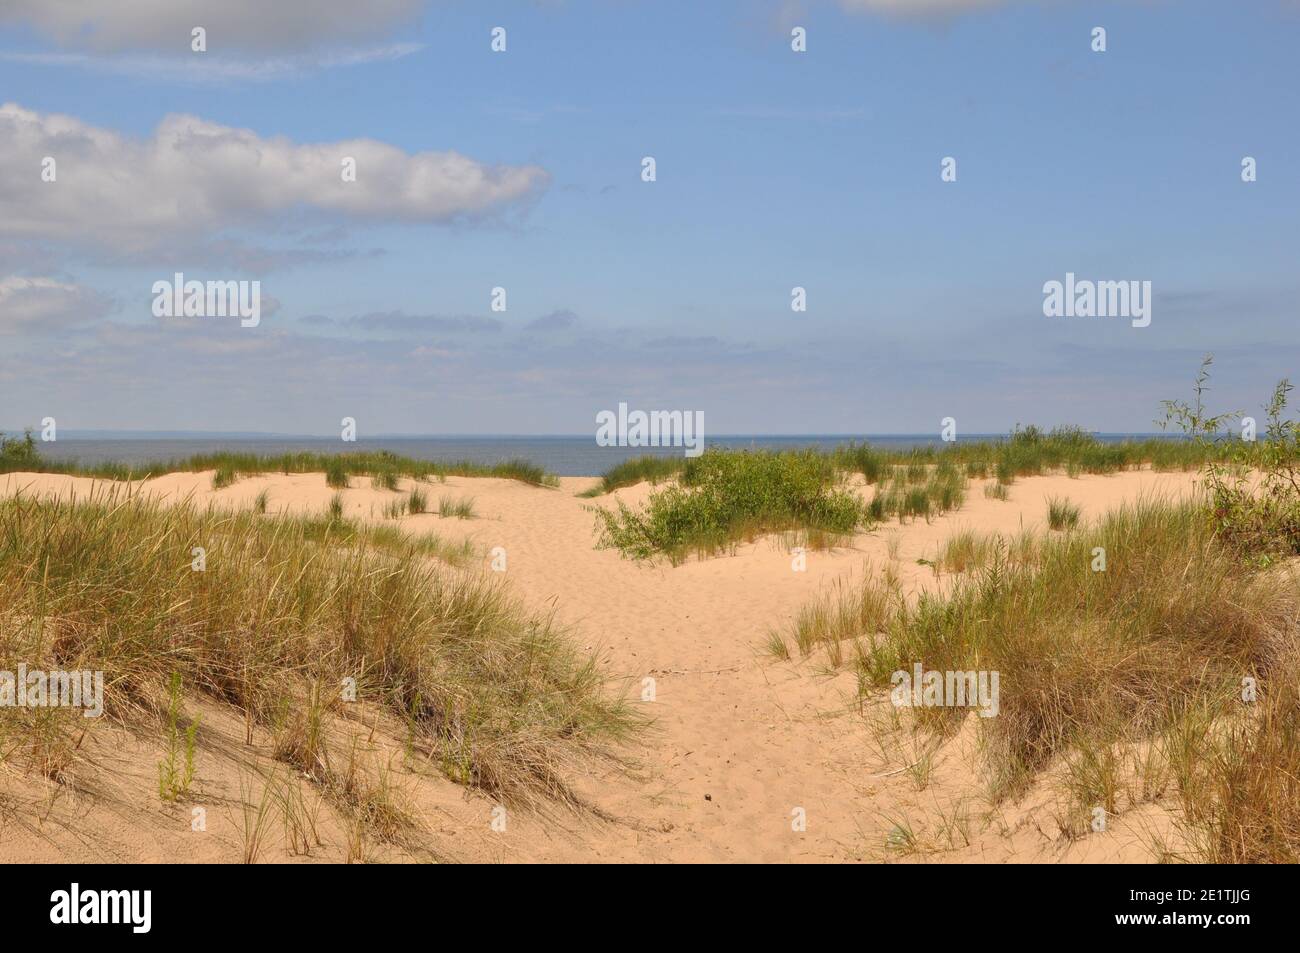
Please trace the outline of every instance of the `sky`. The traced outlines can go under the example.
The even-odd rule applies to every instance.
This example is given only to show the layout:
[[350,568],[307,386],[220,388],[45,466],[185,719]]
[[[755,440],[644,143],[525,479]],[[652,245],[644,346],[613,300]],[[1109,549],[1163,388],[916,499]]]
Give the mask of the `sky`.
[[[365,434],[588,434],[602,409],[701,411],[709,433],[934,433],[952,416],[960,433],[1003,432],[1018,423],[1073,424],[1109,432],[1153,431],[1161,400],[1187,397],[1202,355],[1215,354],[1212,406],[1257,413],[1276,381],[1300,367],[1300,124],[1300,4],[1294,0],[1072,2],[1068,0],[656,0],[505,2],[302,0],[0,0],[0,430],[55,420],[65,430],[177,430],[336,434],[345,415]],[[153,286],[179,272],[189,281],[260,281],[260,323],[245,328],[237,317],[157,317]],[[1151,321],[1044,315],[1044,283],[1079,279],[1151,282]],[[1256,181],[1242,181],[1243,158],[1254,159]],[[806,311],[791,308],[794,288],[805,288]],[[343,181],[344,157],[355,159],[356,181]],[[194,27],[205,29],[206,50],[192,50]]]

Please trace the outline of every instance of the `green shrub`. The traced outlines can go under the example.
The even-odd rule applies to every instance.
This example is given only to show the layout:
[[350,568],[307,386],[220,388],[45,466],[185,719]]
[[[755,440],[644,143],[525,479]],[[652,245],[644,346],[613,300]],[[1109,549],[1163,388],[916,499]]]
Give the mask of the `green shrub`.
[[866,511],[857,495],[838,487],[839,475],[830,457],[811,451],[785,452],[711,450],[685,463],[680,483],[655,492],[639,513],[620,502],[617,511],[597,509],[598,546],[618,548],[624,555],[641,560],[662,554],[677,563],[691,551],[710,555],[735,542],[765,533],[792,529],[813,530],[834,534],[851,534],[865,521]]

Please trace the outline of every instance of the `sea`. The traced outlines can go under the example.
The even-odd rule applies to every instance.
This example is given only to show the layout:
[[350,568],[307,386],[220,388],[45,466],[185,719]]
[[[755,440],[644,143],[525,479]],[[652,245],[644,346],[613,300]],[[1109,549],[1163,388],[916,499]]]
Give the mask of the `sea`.
[[[559,476],[597,476],[626,459],[642,456],[682,456],[683,448],[609,447],[597,445],[592,434],[577,436],[402,436],[361,438],[347,444],[336,438],[300,436],[185,434],[92,435],[72,433],[59,435],[56,441],[38,444],[41,456],[54,461],[73,461],[87,465],[113,462],[136,466],[184,459],[194,455],[223,451],[271,455],[294,452],[387,451],[416,459],[447,462],[466,460],[486,465],[521,457]],[[943,445],[935,434],[862,434],[858,435],[726,435],[709,437],[704,445],[715,448],[780,450],[809,448],[827,450],[855,443],[896,450]],[[1180,439],[1166,434],[1096,433],[1096,439],[1106,442],[1151,438]],[[1006,439],[1006,433],[960,435],[961,442]]]

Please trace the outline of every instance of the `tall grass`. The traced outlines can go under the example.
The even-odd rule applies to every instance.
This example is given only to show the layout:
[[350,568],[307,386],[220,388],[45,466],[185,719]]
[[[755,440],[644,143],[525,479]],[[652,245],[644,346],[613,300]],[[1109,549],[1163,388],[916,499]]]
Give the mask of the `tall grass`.
[[994,558],[998,551],[997,538],[966,529],[955,533],[943,544],[935,561],[936,570],[942,572],[963,573],[983,568]]
[[859,473],[867,484],[875,484],[883,477],[890,462],[886,454],[865,444],[851,444],[846,447],[838,449],[834,454],[835,463],[841,470]]
[[[808,656],[817,648],[827,649],[833,662],[838,665],[842,659],[840,655],[841,643],[850,637],[878,632],[892,615],[899,592],[895,585],[869,577],[865,583],[854,587],[840,582],[827,594],[802,607],[790,627],[788,635],[803,656]],[[775,629],[769,636],[769,647],[776,654],[782,654],[788,645],[786,638]]]
[[672,457],[662,456],[643,456],[625,461],[613,467],[602,476],[600,483],[579,495],[589,497],[602,495],[624,487],[647,481],[656,484],[681,473],[686,465],[687,459],[683,456]]
[[[1066,765],[1069,786],[1084,805],[1106,803],[1120,789],[1121,751],[1153,750],[1141,771],[1167,774],[1175,785],[1199,860],[1300,860],[1300,727],[1294,717],[1300,664],[1300,583],[1293,568],[1260,568],[1225,544],[1199,503],[1173,504],[1147,500],[1112,512],[1095,524],[1058,537],[1021,537],[1011,549],[996,546],[979,571],[956,577],[942,593],[921,593],[913,602],[890,598],[889,587],[875,579],[810,606],[789,627],[786,637],[805,650],[834,641],[849,644],[863,694],[887,690],[896,671],[909,672],[917,661],[928,671],[997,671],[1001,677],[998,717],[977,719],[987,780],[994,798],[1016,796],[1053,763]],[[919,724],[946,734],[970,713],[968,708],[913,708]],[[1242,703],[1247,678],[1261,685],[1258,704]],[[885,606],[885,613],[859,613],[860,605]],[[1105,553],[1104,569],[1098,572],[1097,551]]]
[[324,462],[326,482],[329,487],[340,489],[347,489],[350,484],[348,473],[344,461],[339,457],[329,457]]
[[226,466],[222,466],[215,470],[212,477],[212,489],[218,490],[232,485],[236,480],[237,476],[236,472],[233,468]]
[[1059,531],[1073,529],[1078,525],[1080,517],[1080,508],[1065,498],[1051,497],[1047,500],[1048,512],[1048,522],[1051,529]]
[[[269,517],[157,503],[121,493],[77,500],[10,498],[0,504],[0,667],[103,670],[107,716],[140,728],[163,728],[172,673],[191,691],[243,714],[252,723],[282,732],[286,707],[305,716],[309,685],[338,686],[343,678],[356,678],[362,701],[379,706],[411,726],[412,742],[454,779],[513,798],[567,797],[565,768],[576,755],[604,750],[634,726],[626,707],[609,696],[595,662],[578,654],[547,616],[531,614],[492,579],[455,573],[416,557],[417,542],[395,551],[377,544],[380,535],[345,522]],[[5,764],[56,772],[71,758],[84,723],[79,711],[5,708],[0,709]],[[333,690],[316,695],[328,716],[337,717],[346,703]],[[192,571],[189,553],[196,545],[207,549],[206,571]]]
[[916,461],[892,468],[892,479],[888,486],[880,484],[867,507],[872,520],[880,521],[894,516],[903,521],[918,518],[926,519],[959,508],[965,498],[965,481],[954,465],[946,460],[932,467]]

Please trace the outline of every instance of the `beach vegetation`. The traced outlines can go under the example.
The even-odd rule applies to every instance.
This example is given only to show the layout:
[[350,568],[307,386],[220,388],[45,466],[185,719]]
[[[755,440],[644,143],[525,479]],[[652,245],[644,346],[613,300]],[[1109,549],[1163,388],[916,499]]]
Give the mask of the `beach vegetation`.
[[[450,546],[407,538],[392,526],[371,529],[342,519],[271,516],[160,502],[118,490],[76,499],[12,497],[0,502],[0,668],[14,670],[20,660],[34,667],[104,672],[105,717],[133,731],[160,730],[166,744],[158,791],[168,801],[184,795],[195,778],[194,763],[204,744],[195,719],[184,716],[184,698],[228,708],[271,734],[286,762],[323,765],[331,756],[325,736],[345,715],[336,685],[353,678],[363,699],[411,727],[411,745],[432,764],[457,764],[453,779],[508,799],[573,801],[565,768],[629,735],[637,721],[609,689],[594,660],[578,652],[548,613],[530,613],[496,578],[455,572],[417,555]],[[76,738],[87,729],[80,710],[0,708],[4,768],[25,771],[62,738],[68,759],[79,760]],[[313,775],[327,797],[365,793],[358,780],[348,788],[346,767]],[[199,544],[208,550],[205,572],[192,571],[189,552]],[[372,827],[380,814],[364,809]]]
[[842,486],[841,475],[828,456],[811,451],[766,452],[710,450],[686,462],[679,481],[653,493],[644,508],[635,511],[620,500],[616,510],[596,508],[598,546],[615,548],[630,558],[643,559],[664,555],[676,565],[691,554],[712,555],[766,533],[800,530],[845,536],[852,534],[868,518],[861,498]]

